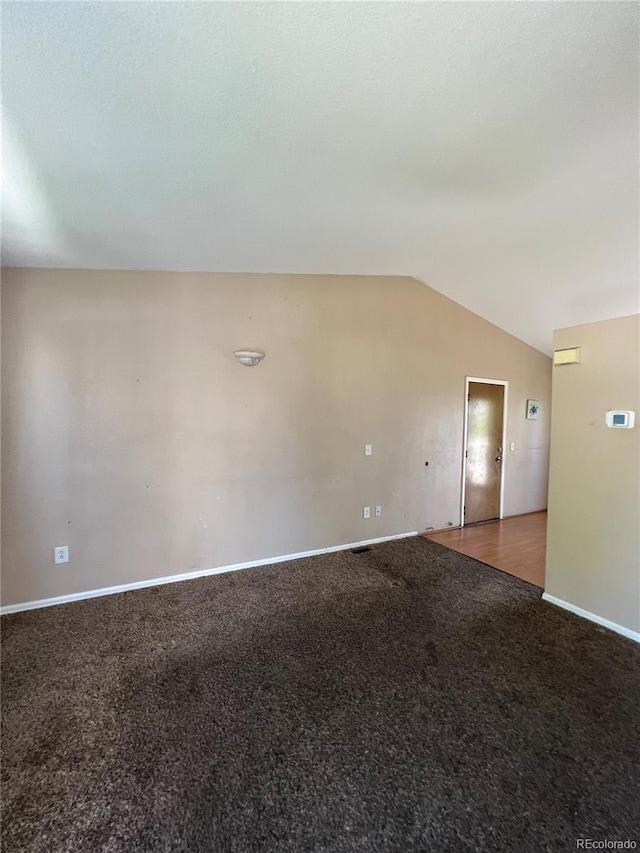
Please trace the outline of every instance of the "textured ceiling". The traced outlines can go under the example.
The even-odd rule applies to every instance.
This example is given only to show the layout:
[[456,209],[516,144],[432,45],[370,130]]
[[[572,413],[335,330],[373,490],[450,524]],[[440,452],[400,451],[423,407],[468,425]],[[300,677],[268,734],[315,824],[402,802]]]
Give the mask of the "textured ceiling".
[[639,311],[638,200],[638,23],[640,6],[633,2],[387,3],[3,2],[2,9],[3,167],[3,260],[4,264],[70,267],[412,275],[540,349],[549,351],[553,328]]

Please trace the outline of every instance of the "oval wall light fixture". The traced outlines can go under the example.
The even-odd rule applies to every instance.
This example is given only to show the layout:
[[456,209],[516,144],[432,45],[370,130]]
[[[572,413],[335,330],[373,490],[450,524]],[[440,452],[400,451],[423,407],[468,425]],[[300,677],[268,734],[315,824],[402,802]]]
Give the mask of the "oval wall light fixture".
[[240,363],[247,366],[256,366],[265,356],[264,352],[243,350],[234,351],[235,356]]

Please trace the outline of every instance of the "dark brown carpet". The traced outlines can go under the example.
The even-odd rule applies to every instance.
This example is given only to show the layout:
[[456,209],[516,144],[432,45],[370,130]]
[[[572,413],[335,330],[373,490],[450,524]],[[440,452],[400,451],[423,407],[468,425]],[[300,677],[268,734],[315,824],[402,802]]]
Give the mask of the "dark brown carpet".
[[379,545],[361,554],[344,552],[10,616],[3,618],[3,850],[47,853],[249,851],[571,851],[579,838],[613,839],[638,837],[640,650],[635,644],[540,601],[538,589],[429,541],[417,538]]

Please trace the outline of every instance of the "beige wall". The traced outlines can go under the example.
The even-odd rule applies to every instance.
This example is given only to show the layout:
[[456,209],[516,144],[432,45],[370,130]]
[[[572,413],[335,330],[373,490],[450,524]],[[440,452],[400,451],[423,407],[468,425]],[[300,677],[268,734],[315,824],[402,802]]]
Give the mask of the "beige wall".
[[[546,505],[550,359],[411,278],[396,278],[40,270],[20,269],[3,273],[3,603],[9,604],[412,531],[459,524],[465,375],[509,379],[509,440],[517,443],[515,452],[506,454],[506,515],[538,510]],[[263,348],[268,355],[257,368],[237,364],[234,349]],[[536,422],[524,419],[527,396],[542,401],[542,417]],[[67,544],[71,562],[54,567],[51,548]],[[383,517],[362,520],[363,505],[383,505]],[[364,457],[364,443],[373,443],[373,457]]]
[[[554,336],[554,349],[581,347],[581,364],[553,368],[553,395],[546,593],[633,631],[640,630],[640,364],[640,316],[636,315],[560,330]],[[636,410],[636,428],[629,430],[606,428],[605,413],[611,409]]]

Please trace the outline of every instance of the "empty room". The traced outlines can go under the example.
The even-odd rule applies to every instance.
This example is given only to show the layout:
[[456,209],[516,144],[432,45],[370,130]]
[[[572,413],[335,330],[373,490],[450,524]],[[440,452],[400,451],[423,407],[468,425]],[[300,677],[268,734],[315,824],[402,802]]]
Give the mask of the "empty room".
[[34,2],[5,0],[0,4],[2,117],[1,320],[1,843],[4,853],[352,853],[461,853],[637,849],[640,839],[640,5],[634,2]]

